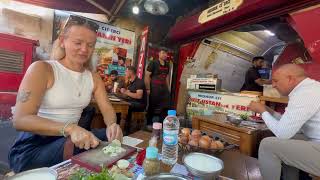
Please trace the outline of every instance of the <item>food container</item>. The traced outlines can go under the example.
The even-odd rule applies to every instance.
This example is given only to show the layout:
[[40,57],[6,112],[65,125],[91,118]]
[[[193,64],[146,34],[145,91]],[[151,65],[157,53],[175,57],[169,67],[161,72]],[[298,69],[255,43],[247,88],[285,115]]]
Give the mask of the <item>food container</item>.
[[8,180],[39,180],[56,180],[58,176],[57,172],[53,169],[49,168],[37,168],[39,169],[35,169],[22,172],[8,178]]
[[163,180],[161,179],[166,180],[191,180],[191,178],[178,174],[170,173],[163,173],[153,176],[145,178],[147,180]]
[[[183,153],[198,152],[217,155],[221,153],[225,150],[227,150],[235,148],[237,145],[230,143],[223,138],[222,139],[222,135],[218,133],[210,133],[203,131],[201,131],[201,136],[206,135],[213,139],[212,140],[216,141],[220,141],[223,145],[224,146],[223,148],[211,149],[212,148],[206,149],[202,148],[199,146],[195,146],[188,144],[184,144],[179,141],[178,146],[179,144],[179,152]],[[191,128],[191,134],[193,130]],[[181,135],[180,133],[179,137],[179,139]]]
[[277,89],[273,88],[272,85],[263,85],[263,96],[269,97],[278,98],[282,97],[280,93],[279,93]]
[[228,121],[233,124],[237,126],[240,125],[240,124],[243,120],[242,121],[241,117],[229,114],[227,116],[227,121]]
[[204,180],[214,179],[219,177],[220,174],[224,167],[223,161],[213,156],[207,154],[201,153],[190,153],[183,157],[183,163],[192,175],[199,177]]

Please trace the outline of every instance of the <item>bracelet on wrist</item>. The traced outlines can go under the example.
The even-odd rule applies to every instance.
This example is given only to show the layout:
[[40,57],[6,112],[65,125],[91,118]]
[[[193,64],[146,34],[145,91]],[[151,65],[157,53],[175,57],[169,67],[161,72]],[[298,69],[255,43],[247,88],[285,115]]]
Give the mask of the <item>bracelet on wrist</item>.
[[65,124],[61,130],[60,131],[61,135],[65,137],[69,136],[65,134],[65,131],[66,127],[70,125],[71,123],[71,121],[69,121],[66,123]]
[[113,122],[106,127],[109,127],[114,124],[116,124],[116,122]]

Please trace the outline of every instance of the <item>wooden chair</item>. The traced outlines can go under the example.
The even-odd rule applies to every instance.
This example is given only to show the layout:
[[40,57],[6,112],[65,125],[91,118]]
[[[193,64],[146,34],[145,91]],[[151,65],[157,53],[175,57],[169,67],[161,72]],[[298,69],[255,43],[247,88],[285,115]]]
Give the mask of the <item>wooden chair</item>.
[[145,125],[146,116],[146,112],[142,111],[144,112],[132,112],[132,115],[130,124],[129,133],[130,133],[143,129]]

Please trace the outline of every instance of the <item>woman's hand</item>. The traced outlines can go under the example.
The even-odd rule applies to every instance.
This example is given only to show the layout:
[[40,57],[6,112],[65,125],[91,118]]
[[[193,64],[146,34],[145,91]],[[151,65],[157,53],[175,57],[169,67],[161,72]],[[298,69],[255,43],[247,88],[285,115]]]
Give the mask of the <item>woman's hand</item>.
[[65,131],[67,135],[69,135],[71,139],[71,140],[75,145],[77,147],[81,149],[85,149],[88,150],[88,149],[97,147],[99,144],[99,139],[92,134],[92,133],[81,127],[75,124],[70,124],[72,125],[67,126]]
[[106,132],[108,140],[109,141],[111,142],[112,140],[117,139],[122,142],[123,134],[121,129],[118,124],[114,123],[112,124],[111,125],[107,127]]

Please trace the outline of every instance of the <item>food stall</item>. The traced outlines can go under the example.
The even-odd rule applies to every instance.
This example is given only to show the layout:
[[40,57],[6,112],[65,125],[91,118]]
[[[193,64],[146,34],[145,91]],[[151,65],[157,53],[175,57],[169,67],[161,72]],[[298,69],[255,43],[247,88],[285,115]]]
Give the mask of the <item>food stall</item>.
[[[275,68],[282,64],[289,63],[293,63],[298,64],[304,68],[309,77],[319,80],[319,73],[314,70],[319,67],[319,59],[317,38],[320,34],[315,31],[320,28],[316,25],[307,24],[303,19],[312,18],[320,18],[316,15],[319,8],[316,1],[288,1],[284,0],[280,2],[276,1],[265,2],[255,1],[250,2],[246,1],[224,1],[213,6],[197,14],[179,21],[171,29],[169,33],[169,37],[172,41],[181,43],[180,50],[176,93],[178,97],[176,100],[177,110],[182,114],[186,114],[188,105],[187,78],[200,72],[218,74],[223,81],[222,88],[232,92],[239,92],[241,86],[243,81],[246,69],[251,66],[250,60],[255,56],[262,55],[266,57],[272,67]],[[270,86],[265,88],[260,100],[269,103],[280,103],[279,112],[283,111],[289,98],[281,97]],[[258,31],[264,31],[269,29],[273,31],[273,35],[268,34],[260,36]],[[253,49],[252,45],[261,49],[266,48],[261,51]],[[275,48],[279,53],[271,53]],[[315,37],[309,35],[314,33]]]

